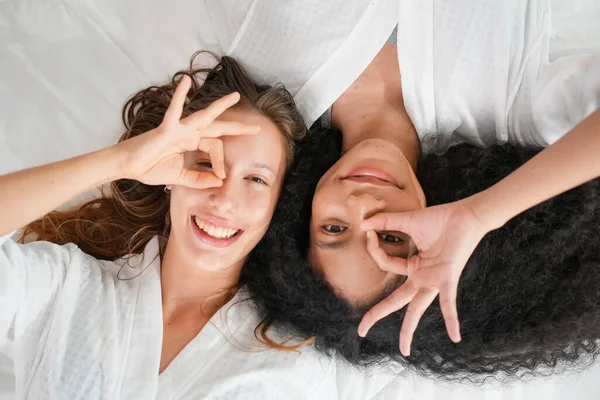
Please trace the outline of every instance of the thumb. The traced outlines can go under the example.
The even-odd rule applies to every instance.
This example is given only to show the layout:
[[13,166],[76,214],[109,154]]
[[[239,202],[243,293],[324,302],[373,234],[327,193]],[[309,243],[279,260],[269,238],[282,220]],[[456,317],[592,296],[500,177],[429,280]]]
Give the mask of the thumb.
[[223,184],[223,180],[219,178],[211,172],[200,171],[190,170],[185,170],[185,171],[179,183],[177,184],[191,188],[198,189],[203,189],[215,187],[221,187]]
[[367,250],[377,265],[381,270],[391,272],[400,275],[408,275],[407,263],[406,260],[389,256],[379,245],[376,234],[372,231],[367,231]]
[[405,233],[410,236],[412,225],[411,223],[413,212],[403,212],[401,213],[379,213],[361,222],[360,227],[361,231],[397,231]]

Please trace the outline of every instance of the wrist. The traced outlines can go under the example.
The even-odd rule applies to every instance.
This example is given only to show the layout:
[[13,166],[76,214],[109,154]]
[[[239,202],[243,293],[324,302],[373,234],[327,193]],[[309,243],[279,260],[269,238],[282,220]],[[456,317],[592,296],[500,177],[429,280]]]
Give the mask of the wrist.
[[159,136],[158,131],[154,129],[149,131],[122,141],[112,146],[113,156],[117,167],[118,179],[124,179],[139,180],[147,171],[149,167],[149,163],[154,162],[159,158],[159,154],[154,156],[156,145],[156,140]]
[[484,230],[487,232],[497,229],[504,225],[504,224],[511,218],[503,215],[503,209],[502,205],[496,204],[487,194],[487,190],[468,197],[465,201],[467,207],[478,221],[480,222]]
[[101,163],[105,166],[106,180],[111,181],[122,179],[130,179],[129,165],[128,160],[129,159],[127,146],[122,146],[123,141],[99,151],[100,155],[105,162]]

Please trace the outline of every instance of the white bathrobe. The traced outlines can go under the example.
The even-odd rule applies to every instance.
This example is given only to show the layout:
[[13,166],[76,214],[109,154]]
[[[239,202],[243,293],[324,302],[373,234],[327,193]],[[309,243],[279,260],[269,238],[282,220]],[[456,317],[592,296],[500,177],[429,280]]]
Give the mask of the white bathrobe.
[[[305,1],[292,4],[275,0],[255,1],[237,25],[224,23],[236,32],[227,53],[239,58],[255,76],[267,82],[284,82],[293,93],[306,122],[310,125],[351,85],[382,47],[397,23],[397,43],[405,106],[423,142],[425,151],[442,151],[450,145],[465,141],[478,145],[510,142],[533,146],[548,146],[600,106],[600,29],[597,22],[600,17],[600,3],[589,0],[569,6],[559,0],[400,0],[384,0],[367,3],[339,1],[323,2]],[[228,11],[209,1],[212,14],[221,16],[219,21],[233,20]]]
[[[600,2],[587,1],[579,11],[573,6],[571,18],[566,21],[560,17],[569,11],[567,5],[548,0],[519,0],[497,1],[493,0],[419,1],[400,1],[400,18],[398,34],[398,48],[405,105],[427,151],[442,151],[451,145],[464,141],[483,146],[508,142],[529,146],[546,146],[553,143],[600,106],[600,32],[597,22],[600,17]],[[572,31],[578,24],[582,30],[565,43],[564,31]],[[589,16],[595,14],[595,23],[589,24]]]
[[59,246],[46,242],[18,245],[6,239],[0,248],[0,335],[14,342],[14,355],[17,398],[44,399],[239,399],[324,398],[319,394],[329,372],[336,368],[331,360],[316,356],[310,346],[299,354],[268,350],[253,338],[253,331],[258,322],[249,302],[235,303],[244,297],[241,293],[216,314],[191,343],[179,354],[162,374],[158,374],[162,342],[162,311],[158,243],[155,238],[146,247],[143,254],[117,262],[99,261],[83,253],[74,245]]
[[345,398],[364,399],[372,398],[392,379],[388,376],[365,377],[355,371],[353,377],[361,377],[354,386],[337,388],[339,367],[335,360],[317,354],[312,346],[306,346],[299,352],[286,352],[270,349],[254,338],[254,329],[260,321],[243,289],[224,307],[216,313],[210,321],[159,376],[163,328],[158,241],[154,238],[140,255],[114,262],[96,260],[72,244],[61,246],[39,241],[22,246],[4,236],[0,245],[0,338],[13,343],[14,370],[16,379],[16,399],[116,400],[121,399],[326,399],[337,398],[341,390]]

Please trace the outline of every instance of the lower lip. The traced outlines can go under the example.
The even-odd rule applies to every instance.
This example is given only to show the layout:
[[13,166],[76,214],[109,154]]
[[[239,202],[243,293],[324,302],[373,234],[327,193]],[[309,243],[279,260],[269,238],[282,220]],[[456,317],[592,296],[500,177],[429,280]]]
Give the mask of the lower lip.
[[364,167],[360,167],[351,171],[346,178],[347,179],[352,180],[352,178],[374,178],[382,183],[394,186],[398,186],[398,182],[389,174],[383,171],[377,169]]
[[193,229],[196,235],[201,242],[214,247],[221,248],[225,248],[230,246],[234,243],[240,238],[244,231],[238,231],[238,233],[231,238],[223,239],[213,237],[199,228],[195,221],[195,217],[191,216],[191,221]]

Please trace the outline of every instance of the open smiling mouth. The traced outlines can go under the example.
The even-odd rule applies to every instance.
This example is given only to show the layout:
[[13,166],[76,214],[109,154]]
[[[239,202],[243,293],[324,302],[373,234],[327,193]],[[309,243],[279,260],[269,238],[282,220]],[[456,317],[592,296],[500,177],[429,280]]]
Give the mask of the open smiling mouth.
[[218,226],[193,215],[191,216],[192,222],[192,226],[196,234],[200,241],[211,246],[220,248],[229,246],[239,239],[244,231],[242,230],[228,227]]

